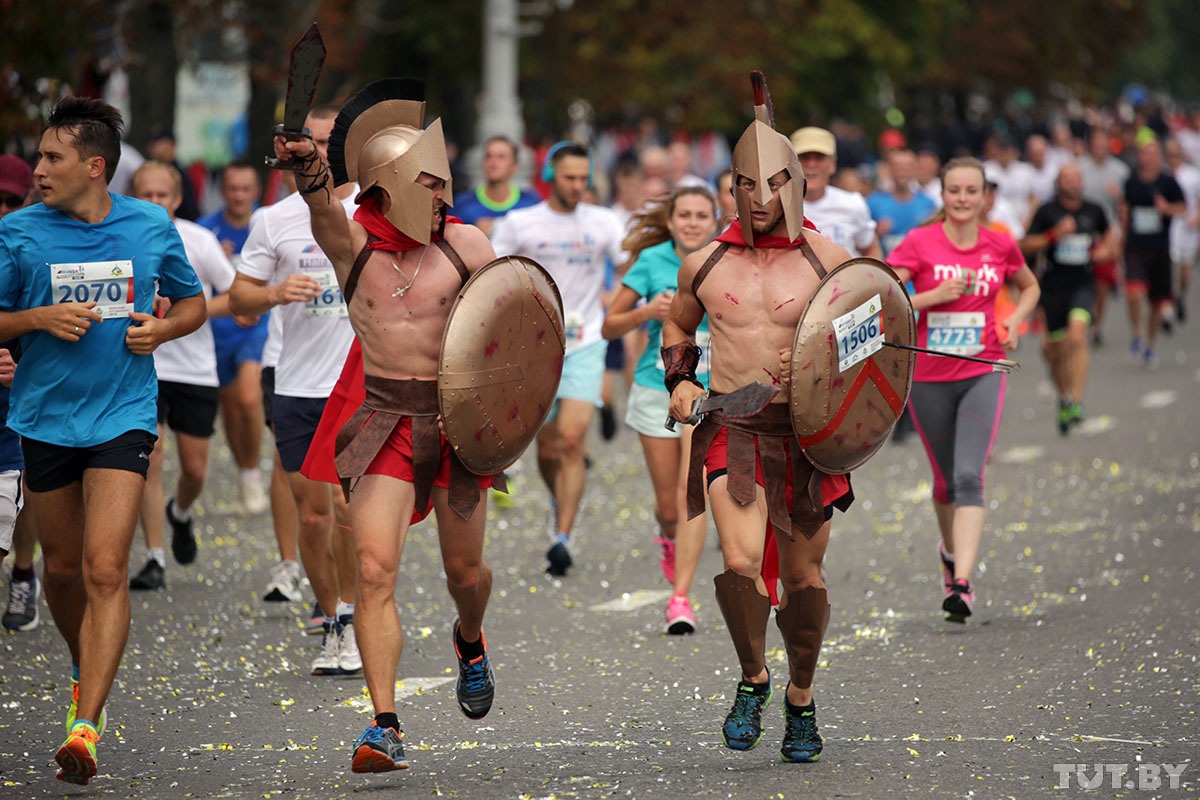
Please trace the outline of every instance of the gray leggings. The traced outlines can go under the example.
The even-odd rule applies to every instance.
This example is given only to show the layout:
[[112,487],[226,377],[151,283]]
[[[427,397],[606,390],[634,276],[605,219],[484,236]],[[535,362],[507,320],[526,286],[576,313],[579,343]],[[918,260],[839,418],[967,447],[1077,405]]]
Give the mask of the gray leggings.
[[976,377],[952,382],[913,382],[909,404],[915,426],[928,455],[933,473],[933,497],[938,504],[982,507],[985,466],[999,428],[1007,377],[1004,373],[989,373]]

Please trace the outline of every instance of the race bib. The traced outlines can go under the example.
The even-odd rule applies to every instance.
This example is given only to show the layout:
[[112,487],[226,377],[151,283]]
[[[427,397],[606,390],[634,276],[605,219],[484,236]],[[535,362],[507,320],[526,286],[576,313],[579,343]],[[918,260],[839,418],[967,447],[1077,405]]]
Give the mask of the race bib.
[[928,328],[928,347],[936,351],[959,355],[977,355],[984,350],[983,334],[987,316],[982,312],[932,312],[927,314]]
[[340,318],[348,316],[348,311],[343,294],[339,286],[333,269],[327,269],[322,271],[314,271],[306,273],[316,280],[321,290],[319,294],[311,299],[306,304],[306,312],[308,317],[325,318]]
[[1157,208],[1150,206],[1133,206],[1131,210],[1130,224],[1133,234],[1146,235],[1160,234],[1163,230],[1162,217]]
[[132,260],[50,264],[52,287],[56,304],[76,302],[82,303],[95,302],[94,310],[104,319],[128,318],[128,314],[134,310],[134,273]]
[[565,315],[564,325],[566,342],[568,346],[573,343],[577,343],[583,340],[584,317],[580,314],[573,312]]
[[884,336],[881,298],[877,293],[866,302],[849,312],[833,320],[833,327],[837,343],[839,372],[843,372],[878,351],[883,346]]
[[1089,263],[1090,257],[1091,238],[1090,234],[1078,233],[1060,237],[1056,243],[1054,260],[1057,264],[1065,266],[1083,266]]

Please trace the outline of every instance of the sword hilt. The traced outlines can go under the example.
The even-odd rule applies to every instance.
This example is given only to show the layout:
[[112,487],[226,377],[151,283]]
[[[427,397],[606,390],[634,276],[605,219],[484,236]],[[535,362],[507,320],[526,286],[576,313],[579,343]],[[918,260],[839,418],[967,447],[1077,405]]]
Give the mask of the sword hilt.
[[[693,409],[691,414],[685,422],[686,424],[695,425],[700,421],[701,416],[698,412],[699,407],[704,398],[702,397],[696,400],[693,405]],[[675,431],[677,422],[673,416],[672,417],[669,412],[664,426],[670,431]]]
[[[277,124],[273,130],[273,136],[281,136],[290,141],[299,141],[303,139],[312,139],[312,130],[304,126],[298,130],[285,128],[284,124]],[[272,169],[299,171],[303,168],[304,164],[294,158],[284,161],[272,156],[266,156],[265,165]]]

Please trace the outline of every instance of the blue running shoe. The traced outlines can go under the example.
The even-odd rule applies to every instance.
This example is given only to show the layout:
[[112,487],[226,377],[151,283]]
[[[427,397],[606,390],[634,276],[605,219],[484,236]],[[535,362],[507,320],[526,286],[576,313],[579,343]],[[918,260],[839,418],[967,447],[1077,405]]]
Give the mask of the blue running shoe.
[[495,691],[494,673],[486,652],[486,640],[481,630],[480,637],[480,644],[484,650],[483,654],[472,659],[465,658],[459,650],[458,641],[459,620],[455,619],[452,629],[452,639],[459,666],[459,675],[456,687],[457,701],[464,715],[473,720],[480,720],[488,714],[493,703]]
[[379,773],[405,769],[409,767],[402,744],[403,733],[391,728],[381,728],[373,721],[354,742],[353,747],[352,771],[356,773]]
[[549,575],[561,577],[566,575],[568,569],[573,565],[573,560],[566,541],[557,541],[548,549],[546,556],[548,563],[546,570]]
[[789,704],[785,695],[784,704],[786,729],[781,748],[781,757],[785,762],[802,763],[811,763],[819,760],[823,747],[823,741],[819,734],[815,720],[815,704],[799,710]]
[[739,681],[734,704],[724,722],[722,734],[725,745],[731,749],[745,751],[753,749],[759,742],[763,734],[761,717],[763,710],[769,703],[773,695],[773,688],[768,677],[766,685],[754,684],[744,681]]

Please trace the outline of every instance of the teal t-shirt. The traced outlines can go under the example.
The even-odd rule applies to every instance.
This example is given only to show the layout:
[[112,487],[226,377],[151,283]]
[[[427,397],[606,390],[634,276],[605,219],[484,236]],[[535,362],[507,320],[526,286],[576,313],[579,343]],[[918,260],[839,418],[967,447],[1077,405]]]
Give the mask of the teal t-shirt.
[[8,425],[24,437],[65,447],[88,447],[107,442],[131,430],[157,431],[157,379],[152,355],[134,355],[125,344],[129,309],[151,314],[156,293],[171,300],[199,295],[203,290],[186,256],[180,236],[163,207],[124,196],[112,194],[113,208],[105,220],[91,225],[39,204],[10,214],[0,221],[0,311],[16,311],[59,303],[95,301],[105,321],[93,324],[78,342],[68,342],[40,330],[21,337],[23,353],[13,381]]
[[[643,250],[621,282],[648,301],[667,290],[676,291],[681,260],[675,251],[673,242],[669,240]],[[662,342],[662,323],[655,319],[647,324],[649,341],[636,367],[634,378],[636,384],[665,391],[665,370],[660,353]],[[697,378],[707,387],[709,370],[709,333],[707,319],[703,318],[696,333],[696,341],[702,352],[697,371]]]

